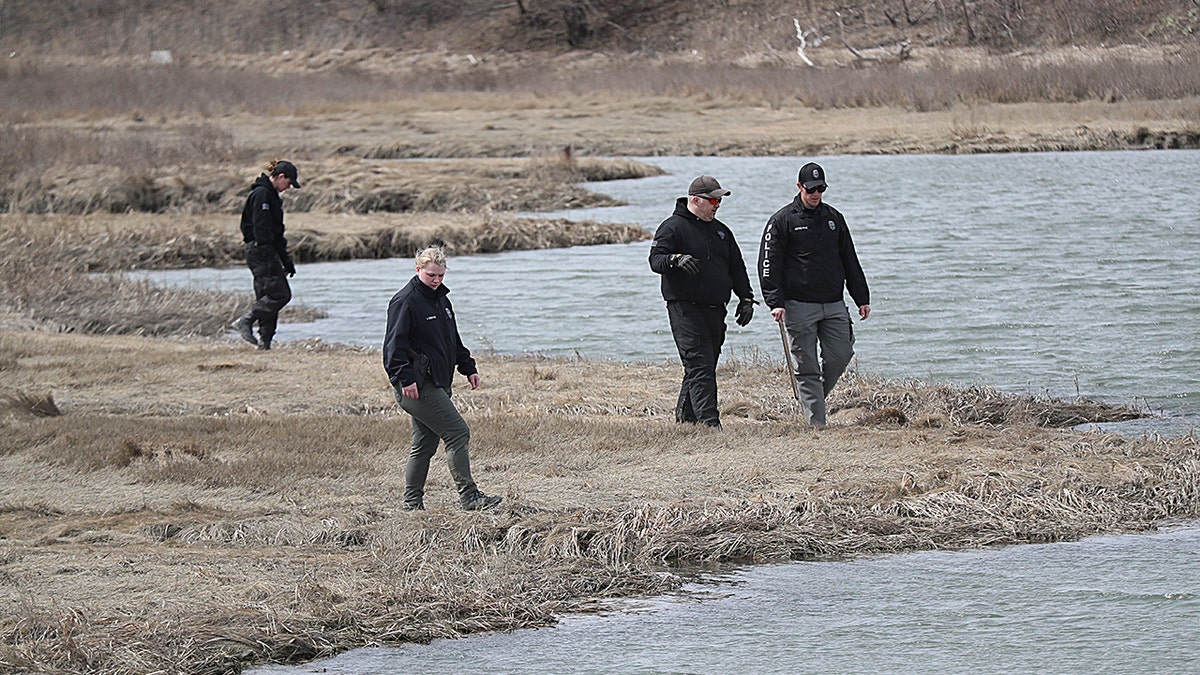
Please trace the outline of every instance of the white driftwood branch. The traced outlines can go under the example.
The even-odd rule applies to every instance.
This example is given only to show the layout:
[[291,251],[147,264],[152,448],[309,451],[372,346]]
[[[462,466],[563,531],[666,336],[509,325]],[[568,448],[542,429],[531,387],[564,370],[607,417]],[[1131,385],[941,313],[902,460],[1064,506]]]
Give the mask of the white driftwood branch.
[[802,30],[799,20],[795,17],[793,21],[795,28],[797,38],[799,42],[799,46],[797,48],[798,55],[807,65],[815,67],[815,64],[806,56],[805,51],[807,45],[806,36],[807,32]]

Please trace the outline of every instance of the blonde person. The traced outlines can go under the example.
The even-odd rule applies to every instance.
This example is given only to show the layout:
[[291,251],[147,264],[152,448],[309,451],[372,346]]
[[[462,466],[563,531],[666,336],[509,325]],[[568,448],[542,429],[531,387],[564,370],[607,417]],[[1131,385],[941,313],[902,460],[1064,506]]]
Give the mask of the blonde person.
[[416,255],[416,275],[394,295],[388,306],[386,335],[383,346],[383,363],[399,406],[412,417],[412,445],[405,472],[404,509],[423,510],[426,478],[431,460],[440,442],[444,440],[450,473],[455,483],[460,505],[465,510],[491,509],[501,503],[502,497],[486,495],[478,489],[471,475],[469,456],[470,429],[451,401],[451,384],[455,368],[465,376],[472,390],[479,387],[480,379],[474,359],[461,341],[453,309],[448,297],[449,290],[443,283],[447,265],[445,254],[440,248],[430,246]]
[[[253,285],[256,298],[251,310],[234,322],[233,327],[243,339],[263,350],[269,350],[276,330],[280,310],[290,302],[292,295],[286,276],[294,276],[296,271],[287,247],[281,193],[290,188],[300,189],[297,167],[288,160],[276,160],[269,163],[266,171],[259,176],[252,185],[243,210],[240,225],[244,241],[247,264],[253,275]],[[259,329],[258,337],[253,333],[256,322]]]

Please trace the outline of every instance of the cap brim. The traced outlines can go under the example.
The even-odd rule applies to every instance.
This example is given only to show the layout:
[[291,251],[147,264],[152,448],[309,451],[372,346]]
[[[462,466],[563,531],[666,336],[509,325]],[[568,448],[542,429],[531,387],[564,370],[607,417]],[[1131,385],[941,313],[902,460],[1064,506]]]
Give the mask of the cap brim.
[[292,178],[291,183],[291,187],[295,189],[300,189],[301,185],[298,180]]
[[720,198],[732,194],[731,191],[723,188],[720,188],[706,193],[698,193],[691,196],[694,196],[708,198]]
[[813,181],[807,182],[802,184],[806,190],[810,190],[817,187],[823,186],[827,186],[826,182],[822,180],[818,181]]

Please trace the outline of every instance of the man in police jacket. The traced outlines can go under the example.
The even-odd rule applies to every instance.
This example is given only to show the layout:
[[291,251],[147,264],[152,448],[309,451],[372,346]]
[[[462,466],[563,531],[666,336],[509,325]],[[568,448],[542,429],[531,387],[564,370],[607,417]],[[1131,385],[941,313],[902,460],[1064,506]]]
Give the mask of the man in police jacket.
[[[800,169],[797,185],[799,192],[792,202],[770,217],[763,233],[759,258],[759,278],[765,302],[775,318],[786,326],[797,368],[796,377],[803,411],[809,424],[819,428],[826,424],[826,398],[852,359],[854,339],[851,321],[843,292],[848,290],[862,320],[867,319],[871,312],[868,286],[844,218],[840,212],[822,201],[827,184],[822,166],[809,162]],[[820,359],[816,350],[820,343]]]
[[726,306],[733,291],[739,300],[735,313],[737,325],[744,326],[750,322],[755,302],[744,260],[731,230],[715,217],[722,199],[730,194],[713,176],[699,176],[690,183],[687,197],[678,198],[673,214],[661,223],[655,234],[649,257],[650,268],[661,276],[661,292],[666,302],[671,329],[685,371],[675,413],[678,422],[720,427],[717,397],[716,368],[725,337]]

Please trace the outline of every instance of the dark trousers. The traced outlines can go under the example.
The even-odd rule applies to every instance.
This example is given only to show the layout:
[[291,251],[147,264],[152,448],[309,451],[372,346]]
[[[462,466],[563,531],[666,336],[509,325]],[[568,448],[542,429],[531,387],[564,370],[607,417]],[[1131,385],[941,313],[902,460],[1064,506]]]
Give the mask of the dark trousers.
[[684,369],[684,373],[676,409],[676,421],[688,423],[700,423],[712,426],[720,426],[717,397],[716,368],[725,337],[726,326],[725,322],[726,310],[724,306],[709,306],[680,301],[668,301],[667,306],[671,329]]
[[253,284],[256,300],[248,315],[252,322],[258,322],[260,339],[269,342],[275,334],[280,310],[290,302],[292,295],[283,267],[276,251],[260,248],[251,243],[246,246],[247,264],[253,275]]

